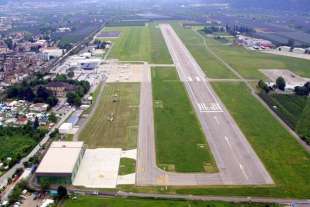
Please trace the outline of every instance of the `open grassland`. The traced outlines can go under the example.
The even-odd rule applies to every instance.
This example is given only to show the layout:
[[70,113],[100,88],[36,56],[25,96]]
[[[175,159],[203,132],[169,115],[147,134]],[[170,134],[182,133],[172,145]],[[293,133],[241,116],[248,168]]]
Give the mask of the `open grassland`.
[[106,85],[103,91],[100,102],[94,113],[79,136],[79,140],[85,141],[89,148],[104,147],[119,147],[125,149],[131,149],[136,147],[136,144],[138,129],[139,94],[139,84],[133,83],[112,83]]
[[201,172],[205,171],[212,172],[216,171],[216,166],[200,125],[183,85],[178,77],[175,69],[157,69],[152,69],[153,93],[155,121],[156,149],[158,166],[170,171],[185,172]]
[[108,58],[117,59],[124,61],[146,61],[150,63],[171,64],[172,62],[170,55],[160,31],[160,30],[155,23],[151,23],[147,26],[139,27],[140,26],[124,27],[109,27],[105,28],[105,31],[120,31],[121,33],[119,38],[114,39],[110,39],[113,43],[113,47],[110,54]]
[[119,171],[119,175],[125,175],[130,174],[135,172],[136,166],[136,161],[134,159],[126,158],[121,158],[120,161]]
[[[1,161],[5,161],[8,157],[12,158],[13,162],[20,159],[21,158],[27,154],[37,143],[37,141],[33,138],[27,135],[25,135],[18,133],[13,133],[10,135],[3,135],[3,137],[0,133],[0,163]],[[1,134],[1,130],[0,128],[0,132]]]
[[[220,202],[216,202],[188,201],[176,201],[162,200],[140,199],[136,199],[126,198],[128,199],[120,198],[106,198],[96,197],[84,196],[74,200],[68,200],[64,203],[63,207],[83,207],[87,206],[96,207],[101,207],[105,206],[114,207],[167,207],[205,207],[266,207],[266,204],[257,204],[253,203],[249,204],[239,204]],[[275,207],[279,205],[271,205],[271,204],[267,207]]]
[[211,194],[242,195],[264,196],[310,198],[310,156],[270,113],[270,112],[261,105],[251,94],[249,89],[242,83],[219,83],[213,83],[215,90],[231,113],[241,129],[264,164],[275,182],[276,187],[238,187],[226,188],[222,187],[205,189],[179,190],[178,193]]
[[192,30],[188,29],[184,29],[180,24],[175,22],[171,24],[173,27],[175,31],[183,42],[201,67],[209,78],[236,78],[236,76],[220,62],[209,52],[205,46],[202,38],[196,33]]
[[291,57],[280,56],[269,54],[262,53],[255,51],[251,51],[242,47],[238,46],[231,46],[223,44],[216,40],[211,38],[206,38],[207,43],[208,47],[214,51],[218,55],[241,74],[244,78],[253,79],[263,79],[266,77],[258,69],[288,69],[296,73],[301,76],[310,77],[310,61]]

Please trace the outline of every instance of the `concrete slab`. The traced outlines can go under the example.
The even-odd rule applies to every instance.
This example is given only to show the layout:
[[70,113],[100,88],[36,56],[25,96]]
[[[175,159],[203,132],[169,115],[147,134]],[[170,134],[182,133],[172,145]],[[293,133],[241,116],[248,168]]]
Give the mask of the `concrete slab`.
[[122,64],[114,63],[110,63],[108,64],[102,65],[99,70],[103,71],[107,78],[106,82],[110,83],[117,82],[141,82],[142,80],[143,69],[143,65],[135,64]]
[[121,176],[118,176],[117,183],[117,185],[130,185],[135,184],[136,173],[134,173],[130,174]]
[[294,73],[289,70],[283,69],[261,69],[260,71],[270,79],[271,81],[276,82],[276,79],[281,76],[282,77],[285,79],[287,85],[302,85],[308,81],[310,81],[310,79],[308,78],[302,77]]
[[122,151],[121,156],[121,158],[128,158],[136,160],[137,158],[137,149],[131,149],[133,150]]
[[74,186],[83,186],[89,188],[115,188],[117,184],[118,173],[121,154],[122,150],[119,148],[101,148],[97,149],[87,149],[84,156],[76,177],[73,183]]

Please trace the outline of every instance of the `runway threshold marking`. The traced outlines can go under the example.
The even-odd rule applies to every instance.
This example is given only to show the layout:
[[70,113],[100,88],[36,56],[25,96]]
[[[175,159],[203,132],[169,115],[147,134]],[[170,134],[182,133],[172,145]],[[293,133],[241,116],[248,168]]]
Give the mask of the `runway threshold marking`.
[[197,103],[198,108],[200,112],[205,113],[219,112],[223,112],[223,111],[219,105],[218,103],[207,103],[209,104],[203,103]]

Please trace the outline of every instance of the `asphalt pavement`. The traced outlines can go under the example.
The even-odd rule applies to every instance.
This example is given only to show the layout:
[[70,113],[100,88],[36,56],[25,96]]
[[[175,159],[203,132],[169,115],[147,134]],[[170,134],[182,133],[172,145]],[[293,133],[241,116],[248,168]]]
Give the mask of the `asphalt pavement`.
[[139,130],[137,172],[136,177],[137,185],[172,185],[176,186],[211,185],[258,185],[273,184],[273,181],[260,160],[245,137],[242,133],[233,119],[210,85],[205,75],[198,64],[169,24],[162,24],[160,27],[165,40],[180,78],[183,82],[196,112],[213,155],[220,173],[214,173],[210,174],[204,173],[182,173],[166,172],[158,168],[156,164],[156,160],[152,95],[152,87],[150,73],[150,67],[145,64],[145,77],[141,84],[140,121]]

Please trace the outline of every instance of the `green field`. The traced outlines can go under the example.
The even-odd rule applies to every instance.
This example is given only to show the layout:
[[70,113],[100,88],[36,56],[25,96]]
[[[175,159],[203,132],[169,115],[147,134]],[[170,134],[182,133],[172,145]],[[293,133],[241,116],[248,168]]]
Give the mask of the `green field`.
[[140,26],[124,27],[106,27],[104,31],[120,31],[121,33],[120,38],[114,39],[110,39],[113,43],[113,47],[110,54],[109,54],[108,58],[113,59],[118,59],[124,61],[146,61],[150,63],[167,64],[171,64],[172,62],[171,58],[159,28],[157,27],[155,23],[151,23],[147,26],[139,27]]
[[[242,47],[226,45],[212,38],[205,38],[208,47],[214,51],[218,55],[222,58],[235,69],[245,78],[252,79],[264,79],[265,77],[258,69],[288,69],[302,76],[310,77],[310,71],[309,69],[310,61],[296,58],[266,54],[260,52],[248,50]],[[179,22],[173,22],[172,25],[179,36],[200,65],[206,72],[207,76],[211,78],[229,78],[234,77],[232,73],[229,70],[210,54],[203,44],[201,37],[197,33],[190,29],[184,29]]]
[[305,96],[288,95],[278,94],[267,94],[261,91],[260,95],[273,111],[275,111],[282,120],[289,126],[298,133],[300,137],[310,144],[310,118],[309,120],[310,114],[310,99]]
[[85,196],[86,197],[79,197],[78,199],[65,201],[63,207],[84,207],[88,206],[93,207],[105,207],[103,206],[110,207],[275,207],[279,205],[254,204],[256,203],[246,204],[237,204],[221,202],[213,202],[191,201],[177,201],[161,200],[139,199],[109,198],[105,198]]
[[212,83],[215,90],[222,100],[262,161],[271,175],[276,184],[276,187],[248,187],[216,188],[202,189],[180,190],[179,193],[210,194],[248,195],[263,196],[278,196],[285,197],[310,198],[310,156],[297,142],[281,125],[270,113],[270,112],[261,105],[256,98],[252,96],[249,89],[242,83],[219,83]]
[[181,172],[201,172],[205,171],[212,172],[216,171],[215,164],[199,122],[198,120],[182,83],[177,76],[176,70],[163,68],[163,69],[154,68],[152,70],[153,92],[155,123],[157,162],[160,167],[167,170]]
[[235,69],[245,78],[252,79],[263,79],[266,77],[258,69],[288,69],[302,76],[310,77],[310,71],[309,69],[310,65],[310,61],[296,58],[266,54],[259,52],[255,51],[251,51],[242,47],[236,46],[231,46],[223,44],[211,38],[206,38],[208,47],[209,47],[218,55],[222,58]]
[[136,147],[138,129],[139,93],[139,84],[133,83],[114,83],[106,85],[103,91],[103,94],[94,114],[87,123],[85,127],[79,135],[79,140],[83,141],[87,144],[89,148],[104,147],[119,147],[125,149],[131,149]]
[[189,50],[200,66],[206,73],[206,75],[210,78],[236,78],[236,76],[213,56],[206,48],[203,42],[203,39],[196,33],[192,30],[188,29],[184,29],[180,24],[176,23],[172,23],[171,26],[172,25],[175,31],[181,39],[187,48]]
[[[34,148],[37,143],[33,138],[27,135],[25,135],[17,133],[13,133],[12,135],[7,135],[1,136],[0,134],[0,162],[5,160],[7,157],[11,157],[13,161],[13,162],[17,160],[18,160],[24,156],[33,148]],[[1,130],[0,128],[0,132],[1,134]]]
[[134,159],[126,158],[121,158],[120,161],[119,171],[119,175],[125,175],[130,174],[135,172],[136,166],[136,161]]
[[305,107],[307,103],[307,97],[303,96],[288,95],[282,94],[268,94],[261,92],[260,95],[270,107],[272,109],[292,128],[295,129],[303,113]]

